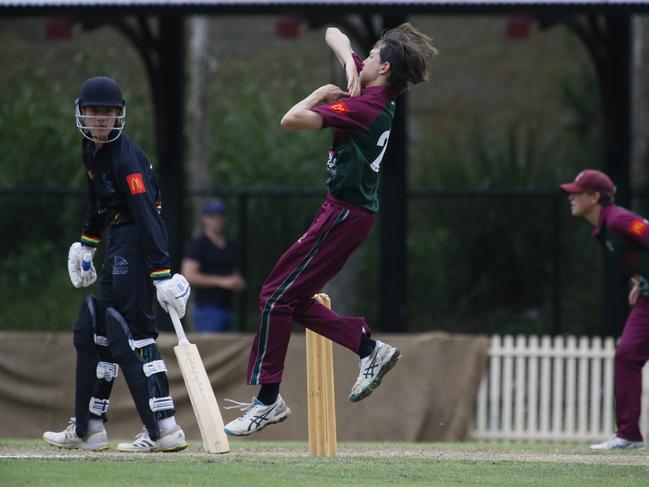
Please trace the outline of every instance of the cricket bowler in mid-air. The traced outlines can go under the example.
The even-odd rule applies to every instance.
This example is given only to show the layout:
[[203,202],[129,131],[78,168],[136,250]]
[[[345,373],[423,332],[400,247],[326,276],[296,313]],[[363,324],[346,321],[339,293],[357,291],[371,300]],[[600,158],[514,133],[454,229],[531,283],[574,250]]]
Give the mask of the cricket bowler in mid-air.
[[384,376],[396,363],[400,354],[399,349],[371,338],[371,328],[363,318],[339,316],[313,298],[340,270],[353,251],[367,238],[379,207],[378,196],[379,171],[388,143],[395,110],[395,99],[411,86],[428,80],[431,59],[437,53],[429,38],[406,23],[384,33],[363,62],[353,51],[348,37],[336,28],[327,28],[326,41],[345,70],[347,81],[347,92],[331,84],[322,86],[291,108],[281,120],[282,127],[289,130],[332,128],[334,138],[327,162],[327,196],[310,227],[281,257],[263,285],[260,295],[260,326],[251,348],[247,376],[248,385],[262,385],[251,403],[235,402],[244,414],[225,426],[226,433],[235,436],[245,436],[261,430],[268,425],[284,421],[291,412],[279,392],[293,320],[359,355],[361,370],[348,398],[353,402],[361,401],[380,385]]
[[176,424],[174,404],[170,395],[165,364],[156,346],[157,330],[152,306],[155,286],[157,297],[163,309],[173,308],[181,318],[184,314],[191,287],[182,275],[171,275],[165,223],[162,219],[160,192],[152,167],[143,151],[122,131],[126,120],[126,105],[117,81],[106,77],[94,77],[84,83],[76,103],[76,123],[81,132],[83,163],[87,178],[89,203],[80,240],[71,245],[68,256],[68,272],[73,285],[78,288],[90,286],[98,278],[92,259],[104,233],[107,238],[106,256],[99,274],[100,295],[85,297],[74,328],[73,341],[77,353],[76,370],[75,415],[62,432],[44,432],[43,439],[57,447],[102,450],[109,447],[104,423],[107,419],[111,389],[120,369],[126,380],[144,429],[132,442],[118,444],[118,451],[134,452],[177,451],[187,447],[183,430]]

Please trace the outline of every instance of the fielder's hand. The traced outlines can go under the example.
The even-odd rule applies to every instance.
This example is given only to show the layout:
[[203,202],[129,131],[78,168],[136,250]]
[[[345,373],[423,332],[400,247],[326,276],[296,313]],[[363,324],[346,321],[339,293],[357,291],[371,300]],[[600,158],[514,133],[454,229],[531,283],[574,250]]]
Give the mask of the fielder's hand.
[[172,278],[163,280],[155,281],[157,298],[162,308],[167,312],[169,307],[173,308],[181,319],[186,313],[186,304],[190,295],[190,287],[185,277],[179,274],[174,274]]
[[643,276],[638,274],[631,278],[631,282],[633,286],[629,294],[628,300],[630,305],[633,306],[637,303],[637,301],[640,296],[649,297],[649,281]]
[[632,287],[628,297],[628,301],[630,306],[635,306],[640,295],[640,288],[637,284]]
[[96,249],[94,248],[85,246],[78,242],[74,242],[69,249],[68,260],[68,270],[71,282],[75,288],[88,287],[96,281],[97,275],[95,268],[92,262]]

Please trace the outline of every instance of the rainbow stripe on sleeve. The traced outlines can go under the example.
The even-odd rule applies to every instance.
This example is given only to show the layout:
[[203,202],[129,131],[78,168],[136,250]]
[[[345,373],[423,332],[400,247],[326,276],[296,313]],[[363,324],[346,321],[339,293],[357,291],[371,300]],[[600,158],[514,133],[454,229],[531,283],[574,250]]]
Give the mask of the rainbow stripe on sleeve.
[[97,247],[101,241],[101,237],[94,236],[84,233],[81,234],[80,242],[84,245],[90,247]]
[[150,273],[150,277],[155,280],[167,279],[172,277],[171,274],[171,269],[169,268],[161,268],[155,270]]

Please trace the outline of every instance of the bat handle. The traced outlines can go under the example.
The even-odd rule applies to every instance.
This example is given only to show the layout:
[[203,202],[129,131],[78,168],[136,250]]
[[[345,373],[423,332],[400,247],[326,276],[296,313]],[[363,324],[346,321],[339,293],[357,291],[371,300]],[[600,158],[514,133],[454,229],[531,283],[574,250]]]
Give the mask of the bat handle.
[[174,307],[169,306],[168,311],[172,321],[176,334],[178,338],[178,345],[186,345],[190,344],[185,334],[182,324],[178,315]]
[[90,271],[92,263],[92,254],[88,253],[83,254],[82,263],[82,271],[86,273]]

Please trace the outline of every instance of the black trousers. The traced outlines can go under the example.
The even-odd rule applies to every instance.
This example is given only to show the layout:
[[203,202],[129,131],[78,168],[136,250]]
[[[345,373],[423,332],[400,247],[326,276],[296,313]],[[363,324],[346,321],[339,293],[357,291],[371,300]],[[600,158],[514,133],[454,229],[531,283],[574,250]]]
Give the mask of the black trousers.
[[99,275],[100,287],[100,293],[97,299],[97,327],[99,333],[104,334],[105,330],[105,312],[108,307],[112,306],[124,317],[135,339],[152,338],[157,338],[158,334],[153,307],[155,290],[151,279],[144,264],[144,260],[138,243],[139,239],[138,226],[133,224],[109,227],[107,252]]
[[[106,329],[106,310],[112,306],[123,318],[134,340],[158,337],[153,306],[155,289],[145,266],[140,247],[138,227],[133,224],[110,227],[108,234],[107,251],[99,276],[100,294],[96,298],[94,334],[104,337],[111,335]],[[120,353],[107,346],[92,344],[95,348],[97,355],[82,349],[77,357],[77,388],[76,397],[77,435],[86,435],[88,419],[106,419],[106,411],[101,414],[96,409],[88,411],[90,397],[102,402],[108,400],[112,389],[113,381],[95,377],[96,360],[118,363],[127,379],[131,393],[144,423],[155,440],[159,434],[155,421],[174,415],[174,409],[168,407],[161,410],[149,410],[149,398],[165,398],[169,396],[169,387],[166,373],[160,372],[145,378],[142,364],[162,359],[154,342],[132,351],[124,341]],[[86,325],[82,316],[77,325],[81,329]],[[93,338],[88,336],[83,342],[91,342]]]

